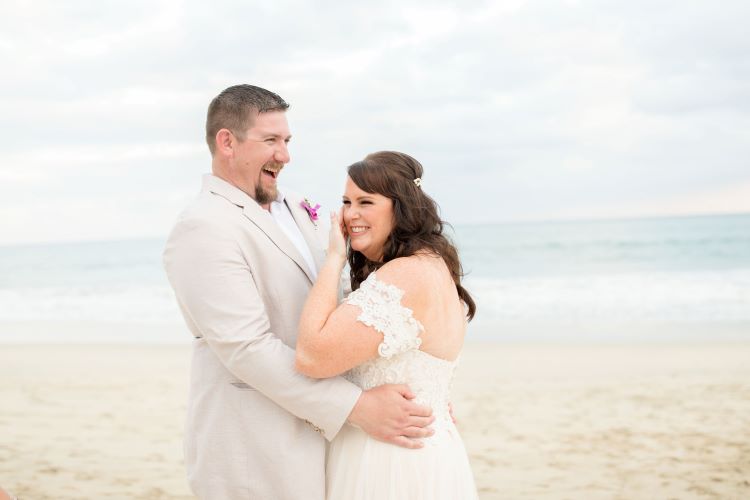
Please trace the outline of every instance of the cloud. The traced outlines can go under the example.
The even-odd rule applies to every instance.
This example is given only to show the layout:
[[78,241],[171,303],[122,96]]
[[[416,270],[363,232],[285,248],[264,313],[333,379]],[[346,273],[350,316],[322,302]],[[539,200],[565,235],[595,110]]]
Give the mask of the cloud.
[[[425,188],[439,201],[448,220],[460,223],[498,220],[685,212],[675,206],[714,209],[704,193],[728,193],[750,181],[746,157],[750,157],[749,39],[744,35],[749,6],[743,2],[704,3],[630,2],[382,2],[376,6],[330,0],[318,2],[245,2],[224,0],[210,5],[203,2],[38,2],[5,6],[0,25],[0,53],[8,76],[0,82],[0,124],[4,131],[0,157],[0,177],[10,194],[0,201],[4,241],[43,240],[71,235],[107,235],[106,224],[90,212],[107,213],[102,197],[116,201],[120,213],[132,214],[127,233],[159,234],[178,208],[171,200],[186,200],[196,192],[201,172],[209,171],[209,157],[202,139],[207,102],[222,89],[237,82],[250,82],[275,90],[291,103],[292,161],[281,181],[329,205],[338,203],[346,165],[377,149],[400,149],[418,158],[426,166]],[[43,199],[66,216],[53,228],[26,199]],[[740,198],[728,196],[723,211],[748,210]],[[146,207],[153,217],[139,217]]]

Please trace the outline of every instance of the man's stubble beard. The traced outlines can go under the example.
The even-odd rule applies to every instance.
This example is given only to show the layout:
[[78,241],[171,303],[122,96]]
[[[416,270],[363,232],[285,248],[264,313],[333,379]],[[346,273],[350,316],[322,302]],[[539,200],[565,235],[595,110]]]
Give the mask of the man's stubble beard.
[[[258,180],[255,187],[254,199],[261,205],[269,204],[274,201],[275,201],[278,196],[278,189],[276,185],[269,189],[264,189],[262,182],[263,180],[263,168],[259,173]],[[272,165],[279,172],[283,168],[283,164],[277,164],[273,162],[270,162],[265,165]]]
[[275,201],[278,195],[278,188],[274,185],[270,190],[264,188],[262,184],[263,179],[263,175],[262,170],[259,174],[258,180],[255,186],[254,198],[257,203],[261,205],[269,204],[274,201]]
[[255,188],[255,194],[254,198],[256,202],[262,205],[268,204],[275,201],[278,195],[278,191],[276,187],[272,188],[272,192],[264,188],[258,183]]

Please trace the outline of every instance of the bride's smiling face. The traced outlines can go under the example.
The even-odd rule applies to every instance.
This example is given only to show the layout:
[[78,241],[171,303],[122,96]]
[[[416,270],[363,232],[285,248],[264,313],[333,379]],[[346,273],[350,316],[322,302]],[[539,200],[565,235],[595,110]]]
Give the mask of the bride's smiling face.
[[348,176],[343,197],[343,220],[350,239],[350,244],[352,249],[361,253],[370,261],[382,261],[384,245],[393,228],[393,203],[391,199],[376,193],[368,193],[357,186]]

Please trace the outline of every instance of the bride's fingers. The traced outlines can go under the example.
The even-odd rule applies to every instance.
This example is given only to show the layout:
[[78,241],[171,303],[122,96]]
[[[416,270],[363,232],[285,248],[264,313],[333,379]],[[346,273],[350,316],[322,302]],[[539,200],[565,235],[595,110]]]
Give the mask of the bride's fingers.
[[338,223],[342,233],[345,237],[349,234],[348,233],[343,218],[343,209],[339,209],[337,213],[337,223]]
[[345,225],[343,222],[343,218],[342,211],[341,210],[337,211],[330,211],[331,228],[337,227],[343,236],[346,237],[347,233]]

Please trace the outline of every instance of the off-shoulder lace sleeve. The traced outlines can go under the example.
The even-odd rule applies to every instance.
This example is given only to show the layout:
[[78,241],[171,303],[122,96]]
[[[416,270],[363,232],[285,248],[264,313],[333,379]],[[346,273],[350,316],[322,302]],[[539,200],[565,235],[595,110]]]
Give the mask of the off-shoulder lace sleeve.
[[419,335],[424,329],[421,323],[413,317],[412,310],[401,305],[401,299],[405,293],[395,286],[378,280],[374,271],[361,283],[360,288],[350,294],[344,302],[361,308],[361,312],[356,319],[383,334],[383,341],[377,349],[381,357],[388,358],[400,353],[419,348],[421,341]]

